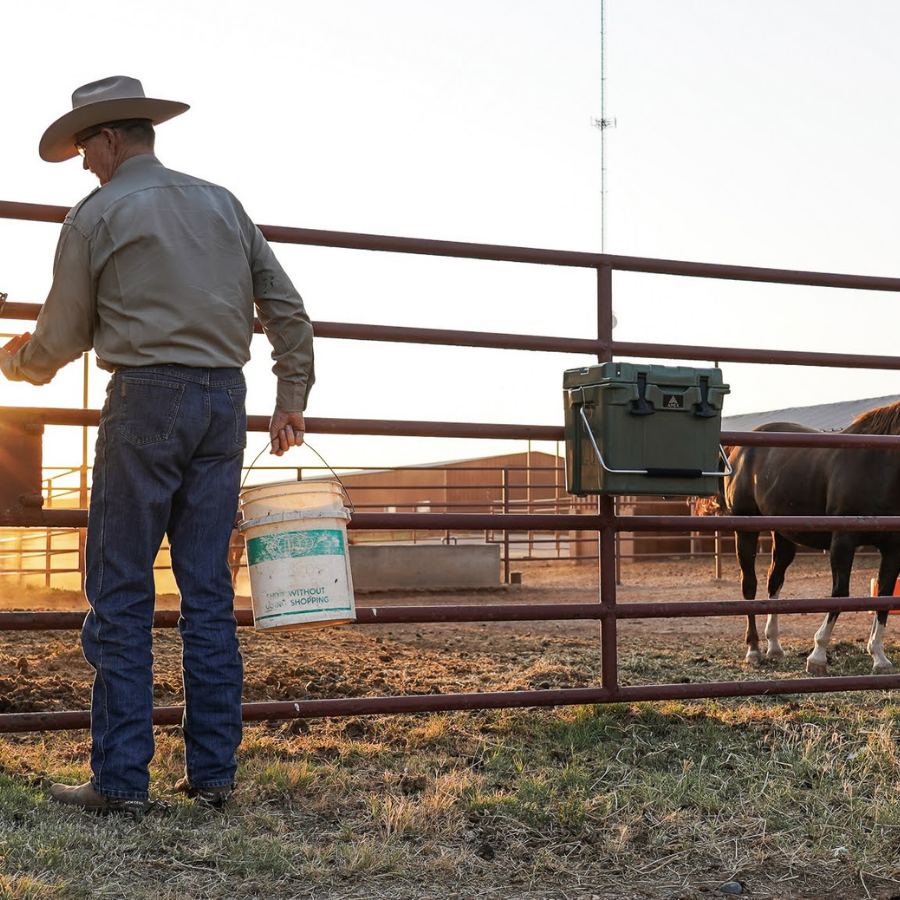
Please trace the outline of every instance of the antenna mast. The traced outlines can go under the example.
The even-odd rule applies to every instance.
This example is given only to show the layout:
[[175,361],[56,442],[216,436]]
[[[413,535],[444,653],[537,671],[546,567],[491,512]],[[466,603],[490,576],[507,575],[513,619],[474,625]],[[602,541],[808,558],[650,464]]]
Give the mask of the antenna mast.
[[605,131],[611,127],[615,127],[617,120],[606,118],[606,81],[605,22],[605,0],[601,0],[600,9],[600,51],[601,57],[600,94],[600,119],[594,118],[591,123],[600,131],[601,141],[601,166],[600,209],[601,224],[600,247],[601,253],[605,251],[606,213],[606,150]]
[[601,0],[600,9],[600,41],[601,63],[600,90],[601,111],[600,120],[601,157],[601,253],[605,252],[606,188],[606,149],[605,132],[608,125],[606,117],[606,70],[605,65],[606,61],[605,44],[605,0]]

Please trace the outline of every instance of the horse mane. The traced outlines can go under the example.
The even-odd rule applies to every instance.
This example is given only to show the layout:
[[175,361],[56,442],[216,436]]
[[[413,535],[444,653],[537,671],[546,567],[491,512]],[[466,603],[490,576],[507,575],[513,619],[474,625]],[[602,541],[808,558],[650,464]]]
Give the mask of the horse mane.
[[[715,496],[697,496],[689,498],[689,504],[692,510],[691,514],[697,516],[710,516],[724,514],[725,510],[724,481],[720,481]],[[727,445],[722,448],[726,458],[731,459],[735,446]],[[720,457],[719,468],[724,471],[724,467]]]
[[896,435],[900,434],[900,401],[892,404],[876,408],[860,414],[850,425],[843,429],[842,433],[862,434],[891,434]]
[[718,515],[723,506],[717,496],[711,497],[694,497],[690,498],[692,510],[691,514],[695,516],[703,516]]

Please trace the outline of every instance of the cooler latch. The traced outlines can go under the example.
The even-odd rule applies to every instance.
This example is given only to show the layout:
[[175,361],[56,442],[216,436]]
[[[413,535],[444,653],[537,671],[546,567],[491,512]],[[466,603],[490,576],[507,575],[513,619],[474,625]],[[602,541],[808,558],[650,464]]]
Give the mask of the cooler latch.
[[655,411],[652,405],[646,400],[647,380],[647,373],[639,372],[636,377],[637,382],[638,398],[632,402],[633,404],[629,414],[637,416],[644,416],[653,415]]
[[695,405],[694,416],[704,418],[714,418],[718,413],[709,404],[709,377],[704,375],[699,377],[700,402]]

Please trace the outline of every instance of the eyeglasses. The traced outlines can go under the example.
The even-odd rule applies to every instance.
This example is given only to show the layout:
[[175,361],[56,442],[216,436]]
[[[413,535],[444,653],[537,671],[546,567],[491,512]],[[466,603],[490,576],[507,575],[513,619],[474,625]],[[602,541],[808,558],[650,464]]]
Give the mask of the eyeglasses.
[[86,136],[79,141],[75,142],[74,146],[78,154],[83,157],[85,156],[85,149],[84,145],[87,141],[100,134],[104,130],[112,127],[108,125],[104,125],[104,126]]
[[119,127],[120,123],[118,122],[108,122],[99,127],[96,131],[92,131],[87,137],[83,137],[80,141],[75,141],[75,148],[78,152],[78,156],[84,156],[84,145],[93,137],[95,137],[105,131],[114,131]]

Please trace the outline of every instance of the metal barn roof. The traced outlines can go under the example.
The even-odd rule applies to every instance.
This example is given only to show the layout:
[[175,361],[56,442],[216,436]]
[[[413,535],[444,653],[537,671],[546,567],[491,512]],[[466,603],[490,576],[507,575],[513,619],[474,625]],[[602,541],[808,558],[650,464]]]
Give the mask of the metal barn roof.
[[824,431],[838,431],[846,427],[858,416],[866,411],[900,401],[900,394],[883,397],[847,401],[803,407],[798,407],[723,417],[722,422],[722,429],[728,431],[749,431],[763,424],[771,422],[791,422]]

